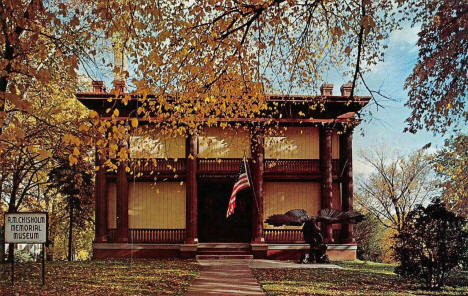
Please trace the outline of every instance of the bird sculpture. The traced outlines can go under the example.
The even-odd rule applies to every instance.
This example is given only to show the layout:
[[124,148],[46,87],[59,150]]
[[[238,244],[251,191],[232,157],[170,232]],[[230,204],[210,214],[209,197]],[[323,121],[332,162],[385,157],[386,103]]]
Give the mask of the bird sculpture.
[[325,252],[327,248],[323,241],[323,237],[317,223],[320,222],[323,224],[336,224],[340,223],[357,224],[363,220],[364,216],[358,212],[354,211],[348,211],[344,212],[331,209],[321,209],[316,217],[309,216],[305,210],[301,209],[294,209],[282,214],[273,215],[266,219],[266,223],[275,226],[280,226],[284,225],[289,226],[303,226],[302,230],[305,242],[310,245],[309,254],[304,254],[301,258],[301,263],[329,263],[329,259]]

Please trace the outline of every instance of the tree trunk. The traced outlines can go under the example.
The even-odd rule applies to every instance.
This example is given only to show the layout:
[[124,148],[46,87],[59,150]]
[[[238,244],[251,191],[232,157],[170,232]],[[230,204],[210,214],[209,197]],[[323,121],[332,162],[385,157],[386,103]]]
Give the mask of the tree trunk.
[[72,244],[73,236],[72,238],[73,226],[73,205],[72,201],[70,201],[69,206],[69,212],[70,210],[69,217],[69,230],[68,249],[68,261],[72,261]]
[[[10,195],[10,199],[8,209],[8,213],[16,213],[17,211],[17,209],[15,205],[16,199],[15,199],[18,186],[17,183],[19,182],[16,182],[17,178],[16,179],[17,174],[15,173],[13,176],[13,186],[12,191]],[[14,259],[14,251],[13,244],[9,244],[8,251],[8,257],[7,261],[11,263]]]
[[4,261],[5,245],[3,241],[3,239],[0,245],[0,264],[6,263]]

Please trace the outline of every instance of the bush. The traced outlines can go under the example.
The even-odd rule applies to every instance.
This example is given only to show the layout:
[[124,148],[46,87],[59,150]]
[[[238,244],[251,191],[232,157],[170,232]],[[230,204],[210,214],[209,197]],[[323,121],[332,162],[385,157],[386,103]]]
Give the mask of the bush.
[[355,225],[354,228],[354,235],[356,242],[357,246],[357,255],[358,259],[367,261],[382,262],[383,256],[384,251],[382,247],[384,236],[384,227],[372,213],[368,213],[362,222]]
[[30,262],[34,261],[34,260],[30,252],[29,251],[19,250],[17,251],[15,251],[15,262],[21,263]]
[[395,254],[400,264],[394,271],[398,274],[409,281],[422,283],[428,288],[439,288],[443,286],[450,270],[460,265],[466,258],[468,243],[468,232],[466,229],[466,220],[462,217],[457,216],[446,209],[444,204],[438,198],[426,207],[420,205],[408,214],[408,225],[396,236],[397,244],[395,248]]

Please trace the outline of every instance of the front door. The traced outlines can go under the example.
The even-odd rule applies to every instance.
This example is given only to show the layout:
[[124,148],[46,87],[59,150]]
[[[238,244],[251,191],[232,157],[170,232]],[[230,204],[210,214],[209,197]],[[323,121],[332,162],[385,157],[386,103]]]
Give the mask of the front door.
[[225,217],[234,182],[200,182],[198,186],[198,237],[200,242],[249,242],[251,238],[252,202],[251,188],[244,189],[237,194],[235,212],[228,218]]

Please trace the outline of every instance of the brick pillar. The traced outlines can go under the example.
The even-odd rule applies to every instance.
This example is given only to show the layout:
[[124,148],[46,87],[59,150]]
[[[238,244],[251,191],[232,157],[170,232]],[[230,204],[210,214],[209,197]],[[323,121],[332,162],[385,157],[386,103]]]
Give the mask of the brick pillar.
[[107,192],[106,171],[104,163],[105,163],[105,155],[100,153],[96,152],[97,162],[99,169],[96,173],[95,180],[95,242],[100,243],[107,242]]
[[128,242],[128,183],[126,171],[127,164],[125,162],[121,162],[118,167],[117,172],[117,219],[117,230],[116,241],[119,242],[124,243]]
[[[340,136],[340,153],[341,171],[343,172],[342,181],[342,211],[353,211],[353,183],[352,160],[352,143],[353,135],[352,130],[348,130],[348,131],[341,135]],[[341,230],[341,238],[343,243],[355,243],[353,236],[353,224],[343,224]]]
[[188,135],[186,142],[186,233],[185,244],[196,244],[198,240],[197,235],[197,216],[198,212],[197,179],[197,144],[198,140],[197,135]]
[[[320,157],[321,179],[321,208],[332,208],[332,186],[333,182],[332,177],[332,145],[331,141],[332,137],[332,129],[326,126],[320,128]],[[325,243],[333,243],[333,236],[332,225],[326,225],[322,224],[321,226],[323,238]]]
[[255,191],[254,198],[252,204],[252,243],[264,243],[263,230],[263,225],[264,215],[263,211],[264,191],[263,185],[264,165],[264,128],[256,127],[253,132],[251,140],[252,167],[253,187]]

